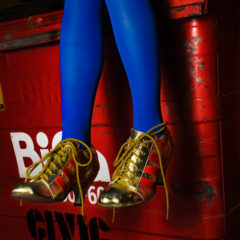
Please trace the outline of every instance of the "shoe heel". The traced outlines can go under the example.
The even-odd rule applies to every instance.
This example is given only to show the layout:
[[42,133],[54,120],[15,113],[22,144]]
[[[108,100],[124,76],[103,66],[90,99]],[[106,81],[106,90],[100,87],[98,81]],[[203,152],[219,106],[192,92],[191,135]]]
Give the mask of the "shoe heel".
[[[75,198],[74,205],[77,206],[81,206],[81,197],[78,186],[77,184],[73,189],[74,194]],[[91,184],[90,184],[86,182],[87,183],[82,183],[82,191],[83,199],[85,199],[85,195],[87,194],[88,188],[89,188]],[[91,180],[90,183],[92,183]]]
[[157,185],[164,185],[163,182],[163,180],[161,174],[160,174],[157,181]]
[[74,205],[75,206],[81,206],[81,196],[77,185],[76,185],[73,190],[74,194],[74,200],[75,198]]
[[[95,172],[92,176],[87,179],[83,179],[85,180],[81,182],[81,186],[82,190],[83,200],[84,200],[88,190],[91,185],[96,177],[98,173],[99,169],[99,162],[97,162],[95,167],[93,168],[95,168]],[[76,184],[73,189],[75,197],[75,201],[74,205],[77,206],[81,206],[81,198],[79,190],[78,185]]]

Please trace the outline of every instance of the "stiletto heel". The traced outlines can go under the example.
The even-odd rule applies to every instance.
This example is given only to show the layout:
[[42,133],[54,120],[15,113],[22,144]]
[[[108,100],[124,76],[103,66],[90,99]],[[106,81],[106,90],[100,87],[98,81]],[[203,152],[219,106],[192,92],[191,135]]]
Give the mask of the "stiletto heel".
[[75,186],[73,190],[74,194],[74,198],[75,202],[74,200],[74,206],[81,206],[81,196],[80,195],[78,186]]

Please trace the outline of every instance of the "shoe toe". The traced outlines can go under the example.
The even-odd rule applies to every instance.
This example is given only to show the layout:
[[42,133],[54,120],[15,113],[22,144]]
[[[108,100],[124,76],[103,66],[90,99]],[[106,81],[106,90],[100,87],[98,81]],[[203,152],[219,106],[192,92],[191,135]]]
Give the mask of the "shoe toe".
[[27,183],[29,182],[22,182],[24,183],[19,183],[15,185],[11,192],[11,196],[14,197],[26,200],[40,202],[48,202],[53,201],[52,197],[50,197],[48,191],[44,185],[42,183],[38,182],[33,182]]
[[34,191],[35,193],[33,186],[26,183],[19,183],[15,185],[11,192],[11,195],[15,197],[29,196],[34,195]]
[[135,205],[134,203],[134,199],[136,194],[134,192],[127,190],[129,189],[124,189],[124,190],[115,186],[112,186],[110,185],[106,187],[101,193],[98,200],[98,204],[103,207],[111,207],[115,208],[128,206]]

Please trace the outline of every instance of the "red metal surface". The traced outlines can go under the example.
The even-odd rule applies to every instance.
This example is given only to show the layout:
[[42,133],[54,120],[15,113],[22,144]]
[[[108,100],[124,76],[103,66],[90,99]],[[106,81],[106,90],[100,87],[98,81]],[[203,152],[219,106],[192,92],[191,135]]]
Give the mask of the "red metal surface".
[[208,11],[208,0],[167,0],[162,2],[162,6],[163,4],[168,10],[165,9],[165,15],[167,11],[169,16],[173,19],[185,18],[197,16],[200,16],[207,13]]
[[[164,119],[168,121],[173,136],[175,148],[173,158],[168,169],[167,180],[170,192],[170,213],[169,220],[165,220],[165,195],[163,187],[159,186],[155,197],[145,204],[125,209],[117,209],[114,223],[111,222],[113,210],[96,207],[97,195],[109,180],[109,176],[113,171],[112,164],[121,144],[128,136],[131,124],[131,101],[127,82],[110,33],[106,34],[106,51],[104,68],[94,107],[92,123],[92,135],[93,143],[99,152],[101,161],[101,170],[96,180],[90,188],[86,200],[85,212],[88,226],[84,225],[80,209],[73,206],[73,194],[65,202],[56,204],[42,204],[23,202],[23,207],[19,206],[19,201],[8,196],[12,186],[24,178],[24,168],[44,155],[60,138],[61,123],[59,71],[59,47],[58,38],[49,39],[43,44],[35,36],[44,33],[58,32],[60,28],[61,11],[31,18],[42,21],[40,25],[36,24],[34,32],[26,19],[0,24],[0,45],[4,51],[0,52],[0,84],[2,88],[4,107],[0,112],[0,150],[1,154],[0,183],[0,235],[2,239],[112,239],[151,239],[240,239],[239,226],[240,180],[239,182],[240,156],[238,150],[238,137],[240,133],[238,104],[240,99],[239,68],[239,48],[230,43],[239,40],[238,25],[230,25],[239,18],[234,15],[226,21],[220,22],[216,16],[161,23],[161,35],[162,77],[161,102]],[[35,42],[28,42],[31,47],[23,48],[15,40],[24,40],[25,36],[33,38]],[[9,36],[6,42],[6,32]]]
[[0,23],[0,32],[2,33],[0,36],[0,50],[7,50],[21,48],[27,46],[31,46],[53,41],[60,39],[60,30],[62,15],[62,11],[58,11],[60,12],[48,13],[34,16],[30,16],[23,19],[19,19],[12,21]]

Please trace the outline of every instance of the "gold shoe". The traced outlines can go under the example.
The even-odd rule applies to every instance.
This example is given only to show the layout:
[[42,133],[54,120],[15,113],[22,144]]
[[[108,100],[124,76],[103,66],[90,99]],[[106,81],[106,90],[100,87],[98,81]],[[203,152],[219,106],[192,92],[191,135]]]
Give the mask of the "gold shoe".
[[[164,173],[166,171],[173,148],[173,144],[165,122],[154,127],[145,133],[132,129],[132,136],[123,144],[115,161],[113,166],[117,167],[112,177],[112,181],[110,183],[101,193],[98,202],[99,206],[116,208],[136,205],[145,202],[154,196],[156,189],[157,182],[160,181],[165,186],[167,201],[167,206],[168,204],[168,195]],[[156,135],[164,130],[164,134],[159,138]],[[166,210],[168,211],[168,205]]]
[[[31,165],[26,171],[26,177],[25,182],[21,183],[15,185],[11,193],[11,196],[30,201],[45,202],[49,203],[62,201],[66,198],[70,191],[74,190],[75,198],[75,205],[83,205],[84,197],[89,187],[97,175],[99,168],[99,164],[97,154],[93,147],[89,147],[83,142],[76,139],[67,139],[60,142],[56,147],[37,162]],[[45,164],[42,170],[35,176],[30,176],[36,167],[45,162]],[[83,145],[86,149],[81,149],[79,145]]]

